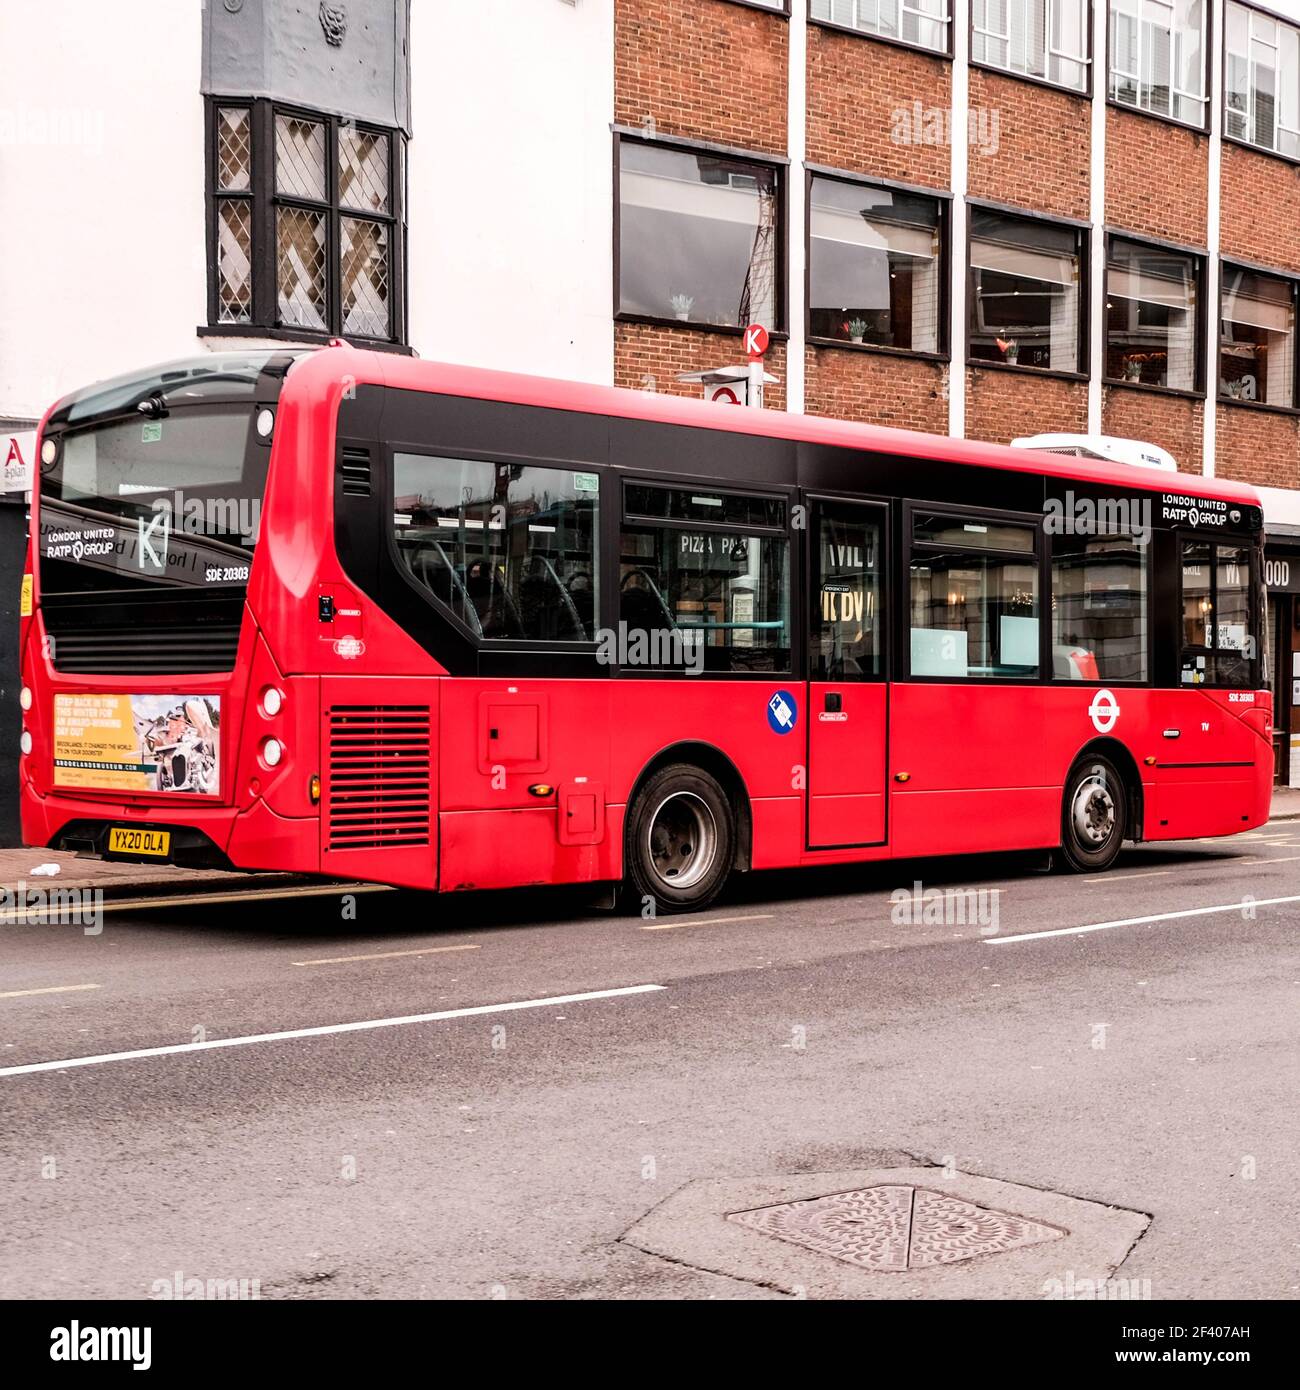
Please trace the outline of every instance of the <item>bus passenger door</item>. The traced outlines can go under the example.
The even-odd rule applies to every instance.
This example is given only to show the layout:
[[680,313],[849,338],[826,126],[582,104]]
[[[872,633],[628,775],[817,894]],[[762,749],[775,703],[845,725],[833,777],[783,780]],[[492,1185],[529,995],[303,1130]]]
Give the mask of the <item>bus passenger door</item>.
[[812,564],[808,717],[807,847],[814,850],[880,844],[886,840],[886,757],[888,687],[884,678],[883,585],[887,508],[882,504],[816,499],[812,501]]

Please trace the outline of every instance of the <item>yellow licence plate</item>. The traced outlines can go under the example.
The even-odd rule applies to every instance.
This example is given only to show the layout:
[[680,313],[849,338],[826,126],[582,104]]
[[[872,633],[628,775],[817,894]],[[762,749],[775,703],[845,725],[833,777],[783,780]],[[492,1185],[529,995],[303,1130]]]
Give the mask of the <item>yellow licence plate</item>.
[[170,851],[170,832],[122,827],[111,827],[109,836],[108,849],[110,853],[137,854],[158,857],[167,857]]

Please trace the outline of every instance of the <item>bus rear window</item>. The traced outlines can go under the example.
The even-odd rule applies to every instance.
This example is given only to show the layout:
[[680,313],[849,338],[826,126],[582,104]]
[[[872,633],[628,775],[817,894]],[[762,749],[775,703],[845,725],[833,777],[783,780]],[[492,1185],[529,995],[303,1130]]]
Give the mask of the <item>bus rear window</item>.
[[255,439],[254,410],[244,404],[197,406],[162,412],[158,419],[135,415],[48,436],[57,453],[40,478],[40,552],[44,593],[165,586],[222,587],[247,583],[251,552],[260,528],[262,497],[271,449]]

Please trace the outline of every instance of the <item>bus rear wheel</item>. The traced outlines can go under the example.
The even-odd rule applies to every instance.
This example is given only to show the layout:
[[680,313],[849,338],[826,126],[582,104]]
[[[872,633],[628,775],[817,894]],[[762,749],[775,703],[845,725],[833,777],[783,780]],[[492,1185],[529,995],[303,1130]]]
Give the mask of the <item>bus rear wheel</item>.
[[628,820],[625,849],[627,879],[644,906],[649,899],[655,912],[677,913],[701,910],[715,898],[727,881],[734,859],[736,839],[735,817],[726,793],[714,777],[695,765],[678,762],[656,771],[638,793]]
[[1066,780],[1063,798],[1062,821],[1062,852],[1067,867],[1075,872],[1104,871],[1116,860],[1128,831],[1128,800],[1124,783],[1113,764],[1103,756],[1090,756],[1077,760]]

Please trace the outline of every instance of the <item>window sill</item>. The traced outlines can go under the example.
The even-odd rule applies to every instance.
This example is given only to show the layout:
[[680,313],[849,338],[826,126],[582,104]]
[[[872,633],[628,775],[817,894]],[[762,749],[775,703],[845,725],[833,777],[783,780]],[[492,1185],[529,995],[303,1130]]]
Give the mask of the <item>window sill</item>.
[[818,28],[864,40],[885,44],[923,55],[941,62],[950,63],[954,60],[951,49],[951,19],[948,26],[949,47],[942,49],[934,49],[891,36],[870,32],[839,24],[829,20],[817,19],[809,15],[808,26]]
[[[713,324],[697,321],[620,312],[614,315],[615,322],[676,329],[688,332],[707,333],[742,339],[747,327]],[[772,342],[785,342],[789,334],[783,330],[768,328],[769,337]]]
[[991,73],[1017,81],[1027,83],[1079,99],[1082,103],[1090,103],[1092,98],[1091,75],[1091,64],[1088,65],[1089,82],[1081,89],[1067,86],[1036,75],[1016,72],[991,63],[972,59],[968,66],[973,70]]
[[1300,167],[1300,157],[1288,155],[1280,151],[1261,146],[1243,138],[1230,135],[1225,132],[1222,136],[1223,143],[1235,146],[1288,165],[1292,167]]
[[847,350],[852,352],[865,353],[903,359],[937,363],[947,363],[951,361],[951,353],[936,352],[899,348],[881,344],[857,343],[842,339],[819,337],[809,334],[806,339],[808,345],[819,349],[826,348]]
[[983,359],[967,358],[966,365],[968,369],[993,371],[1019,374],[1029,377],[1038,377],[1086,384],[1089,380],[1089,373],[1060,369],[1044,368]]
[[293,330],[277,327],[262,327],[257,325],[224,323],[198,326],[195,333],[201,337],[275,341],[298,344],[307,347],[325,347],[339,338],[356,348],[414,356],[414,350],[408,345],[353,335],[343,335],[307,330]]
[[790,13],[789,0],[781,0],[781,3],[775,6],[763,3],[759,0],[729,0],[729,3],[741,5],[747,8],[756,9],[782,19],[788,19]]
[[1208,393],[1200,389],[1187,389],[1102,377],[1103,386],[1134,391],[1138,391],[1181,399],[1205,401]]
[[1300,416],[1300,407],[1282,405],[1265,402],[1246,400],[1220,394],[1216,398],[1217,404],[1253,411],[1292,417]]
[[1208,139],[1209,133],[1208,125],[1204,123],[1197,125],[1175,117],[1152,111],[1116,100],[1112,97],[1108,97],[1106,103],[1108,107],[1166,125],[1173,126]]

